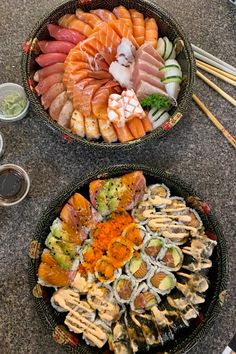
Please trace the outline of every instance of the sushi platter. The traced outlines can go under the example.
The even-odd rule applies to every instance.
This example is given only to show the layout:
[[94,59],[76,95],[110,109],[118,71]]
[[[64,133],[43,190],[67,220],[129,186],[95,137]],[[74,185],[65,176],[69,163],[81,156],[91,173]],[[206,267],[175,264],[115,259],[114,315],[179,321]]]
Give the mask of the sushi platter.
[[183,353],[194,345],[204,334],[219,311],[221,297],[224,292],[227,270],[225,243],[218,225],[208,205],[199,199],[193,191],[176,178],[167,174],[163,171],[144,166],[118,165],[73,182],[48,208],[40,220],[30,248],[30,283],[38,312],[53,334],[54,339],[80,353],[94,353],[98,350],[102,353],[165,353]]
[[90,1],[85,4],[72,1],[60,6],[40,22],[25,43],[22,64],[22,72],[27,95],[36,113],[53,128],[75,141],[91,146],[112,148],[130,146],[163,134],[171,129],[182,117],[191,98],[195,67],[192,50],[190,45],[179,25],[163,10],[153,3],[141,1]]

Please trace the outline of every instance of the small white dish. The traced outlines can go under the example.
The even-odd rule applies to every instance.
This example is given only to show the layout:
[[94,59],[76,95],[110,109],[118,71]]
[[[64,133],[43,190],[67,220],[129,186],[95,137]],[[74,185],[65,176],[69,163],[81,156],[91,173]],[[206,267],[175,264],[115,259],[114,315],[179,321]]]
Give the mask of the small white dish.
[[0,157],[4,154],[5,148],[5,141],[3,136],[1,132],[0,133]]
[[8,117],[4,116],[0,111],[0,121],[6,122],[11,123],[9,122],[14,122],[20,120],[25,117],[28,111],[29,105],[29,101],[26,96],[25,92],[22,86],[19,85],[14,83],[5,83],[0,85],[0,102],[7,96],[15,93],[19,93],[25,100],[26,103],[24,108],[22,112],[15,116],[11,117]]

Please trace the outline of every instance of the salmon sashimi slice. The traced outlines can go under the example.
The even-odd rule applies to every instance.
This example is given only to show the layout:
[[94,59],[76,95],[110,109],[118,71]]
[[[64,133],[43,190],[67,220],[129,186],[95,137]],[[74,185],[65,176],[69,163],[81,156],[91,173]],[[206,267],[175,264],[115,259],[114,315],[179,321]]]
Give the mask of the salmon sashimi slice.
[[133,135],[131,133],[127,125],[123,126],[124,127],[119,127],[115,124],[113,124],[114,127],[119,141],[122,143],[130,141],[135,139]]
[[108,10],[104,9],[94,9],[96,10],[91,10],[90,12],[98,16],[102,21],[107,22],[107,23],[116,19],[116,17],[113,13]]
[[68,201],[69,204],[73,206],[73,208],[77,211],[80,225],[90,230],[94,227],[97,222],[101,220],[101,217],[99,213],[94,209],[89,201],[83,196],[79,193],[75,193]]
[[124,6],[120,5],[120,6],[114,8],[113,11],[113,12],[118,19],[122,19],[125,24],[132,29],[132,33],[133,31],[133,24],[131,18],[130,12]]
[[99,130],[98,121],[96,117],[89,116],[91,117],[85,117],[85,130],[86,138],[90,140],[99,139],[101,135]]
[[98,119],[99,127],[103,140],[109,143],[116,142],[117,140],[117,135],[114,128],[112,124],[108,119],[106,120],[104,120]]
[[70,128],[72,132],[73,133],[81,137],[84,137],[85,135],[85,123],[83,115],[78,111],[76,110],[74,110],[72,114],[72,116],[70,122]]
[[78,100],[82,98],[81,97],[84,87],[90,83],[91,82],[93,82],[93,79],[91,78],[86,77],[76,82],[72,80],[69,85],[68,84],[67,91],[70,98],[72,93],[73,101],[73,106],[76,107],[77,105]]
[[70,22],[74,19],[76,19],[76,16],[73,14],[65,14],[65,15],[61,17],[58,21],[59,26],[66,28],[67,28]]
[[58,95],[64,91],[65,91],[65,85],[64,87],[63,83],[57,83],[53,85],[52,85],[46,93],[41,96],[41,102],[44,108],[47,109],[48,109],[52,102]]
[[104,80],[95,80],[91,83],[85,86],[81,93],[75,90],[74,88],[73,99],[73,104],[75,109],[80,111],[84,116],[90,116],[91,114],[92,107],[91,106],[91,102],[94,95],[97,91],[103,84],[107,82],[108,78]]
[[81,47],[80,43],[78,48],[78,46],[72,49],[66,59],[65,64],[72,61],[82,61],[88,63],[92,58],[89,57],[88,54],[82,51],[81,52],[80,45]]
[[89,25],[82,21],[76,18],[76,15],[74,19],[73,19],[69,22],[67,27],[70,29],[76,30],[82,34],[87,37],[92,33],[92,29]]
[[63,73],[55,73],[48,76],[39,82],[39,84],[35,87],[35,91],[36,91],[38,95],[41,95],[47,92],[51,86],[57,83],[63,82],[62,81],[63,77]]
[[48,66],[39,70],[35,72],[34,76],[34,80],[38,82],[42,80],[48,76],[55,73],[63,73],[64,71],[64,67],[65,63],[55,63],[55,64]]
[[57,122],[60,125],[66,128],[69,128],[70,122],[71,117],[73,112],[73,106],[72,101],[68,99],[62,108],[59,115]]
[[71,85],[72,82],[76,83],[85,78],[88,77],[89,70],[87,69],[82,69],[78,71],[78,72],[67,75],[64,81],[64,76],[63,78],[63,82],[67,88]]
[[107,113],[108,101],[111,89],[102,87],[97,91],[92,100],[92,109],[93,113],[98,119],[102,119],[106,120],[107,118]]
[[41,262],[38,269],[38,273],[39,283],[40,283],[45,286],[55,286],[59,287],[66,286],[70,285],[73,279],[73,274],[71,271],[67,271],[62,269],[56,264],[52,266],[52,265],[45,263]]
[[135,117],[128,121],[127,123],[128,127],[132,134],[136,139],[140,138],[146,135],[146,133],[141,120],[139,117]]
[[[110,24],[104,23],[101,25],[97,26],[97,28],[95,28],[100,30],[95,33],[98,35],[97,32],[101,31],[102,33],[101,37],[99,39],[104,45],[105,46],[109,48],[117,48],[121,40],[121,36],[110,26]],[[116,21],[118,21],[117,19]]]
[[154,18],[150,18],[145,20],[145,41],[149,43],[155,48],[157,47],[158,33],[158,29],[157,24]]
[[140,46],[144,43],[145,39],[145,23],[143,14],[139,12],[134,9],[129,9],[133,25],[133,34],[135,39],[139,45]]
[[88,73],[88,77],[96,79],[100,79],[100,80],[104,79],[108,79],[110,80],[112,79],[112,75],[109,72],[101,70],[102,71],[89,71]]
[[96,71],[101,71],[99,70],[105,71],[109,71],[109,65],[105,58],[103,57],[102,53],[98,53],[94,58],[94,67]]
[[103,22],[96,14],[85,12],[81,9],[77,9],[76,12],[76,17],[80,20],[86,23],[92,28],[96,27],[96,25]]
[[62,109],[68,98],[66,91],[64,91],[58,95],[52,102],[49,108],[49,113],[52,119],[57,121],[60,113]]
[[123,19],[118,19],[120,20],[114,20],[116,21],[109,22],[109,26],[117,33],[120,38],[122,38],[124,37],[129,39],[136,48],[140,47],[139,46],[132,34],[132,29],[125,24],[122,20]]
[[145,132],[151,132],[153,129],[153,125],[150,119],[149,120],[148,112],[144,112],[146,113],[145,119],[144,117],[141,121],[143,125]]
[[90,67],[88,63],[82,62],[73,62],[69,64],[71,65],[67,65],[66,69],[64,73],[63,80],[64,83],[66,83],[70,76],[75,73],[75,74],[79,72],[82,69],[90,69]]

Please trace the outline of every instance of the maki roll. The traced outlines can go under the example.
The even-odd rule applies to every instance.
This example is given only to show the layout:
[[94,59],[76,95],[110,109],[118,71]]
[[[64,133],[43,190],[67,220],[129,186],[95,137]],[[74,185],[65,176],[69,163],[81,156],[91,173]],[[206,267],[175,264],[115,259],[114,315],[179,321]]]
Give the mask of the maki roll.
[[125,269],[127,274],[131,276],[135,281],[140,282],[147,278],[147,277],[149,273],[149,269],[147,261],[138,253],[136,253],[126,265]]
[[145,237],[146,233],[146,229],[142,226],[135,223],[132,223],[126,227],[123,231],[122,233],[122,237],[126,240],[130,241],[135,249],[140,249],[142,245],[144,237]]
[[154,268],[148,278],[148,286],[155,291],[162,295],[165,295],[170,293],[172,289],[176,286],[176,279],[174,275],[170,272],[164,269],[158,268]]
[[99,281],[105,283],[109,283],[113,282],[118,275],[119,274],[121,273],[121,269],[117,269],[112,265],[112,261],[109,257],[105,256],[102,256],[97,262],[95,268],[95,275]]
[[113,292],[112,288],[108,285],[103,283],[94,283],[92,287],[88,290],[87,295],[87,300],[90,305],[92,308],[97,310],[102,309],[107,307],[107,304],[112,303],[114,299],[113,298]]
[[114,354],[132,354],[132,352],[130,340],[124,318],[124,313],[119,320],[112,326],[112,332],[111,343],[110,341],[109,346],[114,352]]
[[132,319],[129,313],[127,311],[125,314],[125,321],[127,329],[128,334],[130,341],[132,351],[135,353],[139,351],[144,351],[146,352],[149,348],[146,342],[146,340],[141,329]]
[[165,251],[165,239],[157,236],[154,237],[146,239],[148,240],[144,243],[143,247],[143,251],[145,255],[149,258],[151,263],[155,265],[157,260],[160,259]]
[[186,214],[187,215],[192,219],[188,222],[185,222],[186,225],[196,228],[198,230],[202,228],[203,224],[201,219],[199,215],[196,211],[196,210],[189,208],[188,207]]
[[146,342],[148,346],[158,345],[161,343],[160,340],[159,334],[155,326],[151,315],[144,315],[136,313],[131,311],[130,314],[132,321],[139,327],[140,327],[145,338]]
[[184,258],[182,266],[182,268],[192,272],[199,272],[203,270],[206,270],[212,267],[212,261],[209,259],[199,258],[201,259],[196,259],[192,256],[188,254],[185,254],[184,247],[182,250],[184,253]]
[[205,302],[205,299],[201,292],[196,291],[190,287],[189,288],[188,284],[182,284],[177,282],[176,285],[177,289],[188,299],[191,304],[196,305],[200,304]]
[[183,284],[187,284],[193,291],[204,292],[208,290],[209,286],[208,281],[205,276],[200,273],[192,273],[182,272],[178,272],[177,275],[177,279],[179,283]]
[[135,288],[135,283],[133,279],[128,276],[124,275],[121,275],[114,283],[113,287],[116,300],[120,303],[129,303],[132,296],[133,292]]
[[184,210],[186,209],[186,204],[184,198],[179,197],[175,196],[169,198],[170,202],[167,207],[164,208],[163,211],[168,212],[170,212],[174,214]]
[[147,223],[148,219],[143,215],[144,211],[149,210],[155,212],[155,208],[154,207],[150,202],[146,201],[141,201],[132,211],[131,213],[134,219],[137,224],[144,225]]
[[167,245],[162,257],[160,261],[159,262],[160,266],[165,268],[171,271],[176,271],[180,269],[182,265],[183,259],[183,255],[181,249],[175,245]]
[[[97,346],[98,348],[102,348],[107,341],[111,332],[111,330],[109,326],[104,322],[98,319],[94,322],[94,323],[92,328],[88,328],[88,329],[83,331],[83,338],[85,341],[87,345],[93,346]],[[93,329],[96,328],[96,330]]]
[[205,236],[201,236],[192,239],[190,245],[186,245],[183,249],[183,252],[190,255],[196,259],[207,258],[211,257],[213,250],[217,243],[217,242],[210,239]]
[[148,289],[148,287],[145,283],[141,283],[137,290],[136,290],[131,302],[131,309],[136,312],[140,312],[141,313],[151,309],[154,306],[158,304],[161,300],[157,293],[150,289]]
[[170,196],[170,191],[168,187],[163,184],[153,184],[155,185],[150,185],[148,188],[148,193],[150,196],[152,198],[156,196],[158,196],[164,198],[169,198]]
[[109,245],[107,253],[114,267],[117,268],[121,267],[130,260],[133,254],[133,250],[131,241],[125,239],[124,237],[120,237],[120,238],[113,240]]

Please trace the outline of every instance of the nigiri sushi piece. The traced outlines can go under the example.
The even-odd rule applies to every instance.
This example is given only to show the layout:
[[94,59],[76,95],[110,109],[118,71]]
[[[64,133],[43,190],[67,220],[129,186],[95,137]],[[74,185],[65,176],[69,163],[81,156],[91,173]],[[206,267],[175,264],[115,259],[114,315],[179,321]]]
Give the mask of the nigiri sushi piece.
[[145,23],[143,14],[134,9],[129,9],[133,25],[133,34],[136,41],[140,46],[144,43],[145,39]]
[[139,46],[132,34],[132,28],[127,26],[121,19],[116,19],[116,20],[109,22],[109,26],[118,34],[120,38],[125,38],[129,39],[136,48],[140,47]]
[[127,125],[122,126],[124,127],[118,127],[114,122],[113,124],[114,128],[118,137],[118,140],[122,143],[130,141],[135,139],[131,132],[130,131]]
[[52,119],[57,121],[60,113],[62,109],[68,98],[66,91],[64,91],[58,95],[52,102],[49,108],[49,113]]
[[100,135],[101,135],[99,129],[98,121],[96,117],[88,116],[90,117],[85,117],[85,133],[88,140],[92,140],[95,139],[95,140],[99,139]]
[[75,14],[66,14],[62,16],[58,21],[59,26],[67,28],[70,22],[74,19],[76,19],[76,18]]
[[76,12],[76,17],[80,20],[86,23],[91,27],[93,28],[97,26],[98,24],[103,22],[96,14],[92,13],[85,12],[81,9],[77,9]]
[[83,115],[78,111],[76,110],[74,110],[72,114],[72,116],[70,122],[70,128],[72,132],[73,133],[81,137],[84,137],[85,135],[85,123]]
[[114,128],[112,124],[108,119],[106,120],[104,120],[98,119],[99,127],[103,140],[109,143],[116,142],[117,140],[117,135]]
[[71,49],[75,46],[73,43],[66,41],[57,41],[59,40],[51,41],[53,40],[49,41],[43,40],[42,41],[38,41],[38,43],[40,50],[44,53],[63,53],[68,54]]
[[90,199],[93,206],[98,210],[101,215],[108,215],[115,211],[129,210],[133,208],[142,198],[144,194],[146,186],[146,180],[141,171],[138,171],[129,173],[118,178],[113,178],[105,180],[96,180],[91,182],[89,186]]
[[63,73],[55,73],[48,76],[39,82],[39,84],[35,87],[35,91],[36,91],[38,95],[41,95],[47,92],[51,86],[57,83],[61,83],[63,78]]
[[133,24],[131,18],[130,12],[124,6],[120,5],[120,6],[114,8],[113,11],[113,12],[118,19],[122,19],[123,22],[129,27],[133,30]]
[[34,80],[38,82],[42,80],[48,76],[57,73],[63,73],[64,71],[64,63],[58,63],[54,64],[38,70],[38,71],[35,72],[34,76]]
[[45,54],[41,54],[34,60],[42,67],[44,67],[58,63],[64,63],[65,60],[67,55],[64,53],[49,53]]
[[56,83],[49,88],[47,92],[44,93],[41,97],[41,102],[44,108],[47,109],[48,109],[52,102],[58,95],[64,91],[65,91],[65,88],[62,82],[58,82],[60,83]]
[[81,21],[75,17],[75,18],[70,21],[68,25],[68,28],[71,29],[76,30],[82,34],[86,37],[90,37],[89,36],[92,32],[92,27],[91,27],[87,24],[85,22]]
[[91,13],[96,15],[97,16],[103,21],[108,23],[109,22],[116,19],[116,17],[113,13],[108,10],[104,9],[95,9],[90,11]]
[[57,286],[55,287],[67,286],[72,282],[75,275],[75,272],[74,272],[70,270],[65,270],[60,267],[52,255],[50,251],[45,249],[41,257],[41,262],[38,269],[38,281],[41,285],[46,286]]
[[61,110],[57,121],[59,125],[63,126],[64,127],[69,128],[70,121],[73,111],[74,108],[72,103],[71,100],[68,99]]
[[60,41],[67,41],[72,43],[77,44],[81,41],[85,39],[86,37],[77,31],[71,29],[63,28],[54,24],[48,24],[47,26],[50,36]]
[[158,33],[158,29],[156,21],[152,18],[149,18],[145,20],[145,41],[150,43],[153,47],[153,48],[157,48]]

